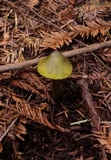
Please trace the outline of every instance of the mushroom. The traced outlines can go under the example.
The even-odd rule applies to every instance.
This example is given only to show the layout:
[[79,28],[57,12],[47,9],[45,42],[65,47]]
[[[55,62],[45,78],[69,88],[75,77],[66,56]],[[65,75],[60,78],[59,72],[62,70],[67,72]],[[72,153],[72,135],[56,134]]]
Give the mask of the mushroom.
[[57,100],[59,96],[60,89],[60,85],[59,80],[61,80],[69,77],[72,72],[72,66],[69,60],[62,55],[59,51],[53,51],[50,55],[43,59],[38,63],[38,70],[39,74],[47,78],[52,79],[52,94],[54,99]]

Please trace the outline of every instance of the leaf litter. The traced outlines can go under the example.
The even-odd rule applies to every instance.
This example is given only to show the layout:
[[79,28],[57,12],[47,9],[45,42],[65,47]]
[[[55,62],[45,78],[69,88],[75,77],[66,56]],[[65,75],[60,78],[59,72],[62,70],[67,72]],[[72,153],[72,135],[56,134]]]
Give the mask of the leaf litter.
[[[73,66],[73,71],[71,76],[67,79],[61,81],[60,96],[58,102],[54,102],[51,91],[52,85],[51,80],[41,77],[36,70],[36,66],[31,66],[16,70],[4,72],[0,74],[0,159],[3,160],[25,160],[33,159],[44,160],[57,160],[61,159],[72,160],[107,160],[111,159],[111,92],[111,47],[106,47],[95,51],[76,55],[69,58]],[[90,44],[98,44],[110,40],[111,22],[111,2],[109,1],[93,0],[88,1],[78,0],[80,1],[65,0],[61,1],[57,0],[46,0],[42,1],[36,0],[32,1],[28,0],[23,1],[19,0],[0,0],[0,19],[0,65],[15,64],[29,60],[38,57],[43,57],[52,52],[52,50],[67,51],[81,48],[84,46],[90,46]]]

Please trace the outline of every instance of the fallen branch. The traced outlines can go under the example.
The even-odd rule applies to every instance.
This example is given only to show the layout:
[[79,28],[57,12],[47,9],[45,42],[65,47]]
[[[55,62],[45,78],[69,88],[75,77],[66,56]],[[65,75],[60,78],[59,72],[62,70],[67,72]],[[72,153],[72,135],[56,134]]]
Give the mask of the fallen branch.
[[[105,48],[111,46],[111,39],[110,41],[102,42],[97,44],[93,44],[89,45],[89,46],[74,50],[68,51],[61,53],[66,57],[70,57],[78,55],[85,53],[91,52],[99,49]],[[32,65],[36,65],[40,60],[42,58],[38,58],[37,56],[37,58],[23,62],[17,63],[12,64],[0,65],[0,72],[4,72],[6,71],[19,69],[27,67]]]
[[83,79],[79,81],[79,84],[82,90],[82,96],[85,103],[89,110],[89,112],[91,116],[91,121],[93,129],[93,130],[97,129],[95,130],[98,131],[100,130],[100,118],[97,113],[95,107],[92,96],[91,95],[89,91],[88,84],[86,79]]
[[99,43],[89,45],[86,47],[85,47],[78,49],[65,52],[61,53],[66,57],[71,57],[76,55],[80,55],[81,54],[95,51],[99,49],[106,48],[111,46],[111,40],[110,40],[108,41],[107,41]]

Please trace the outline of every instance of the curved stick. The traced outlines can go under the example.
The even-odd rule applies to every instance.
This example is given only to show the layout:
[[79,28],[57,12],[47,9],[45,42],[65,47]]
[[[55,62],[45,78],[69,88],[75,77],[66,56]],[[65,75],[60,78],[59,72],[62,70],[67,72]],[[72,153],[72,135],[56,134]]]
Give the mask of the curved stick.
[[[104,48],[111,46],[111,40],[108,41],[99,43],[89,45],[89,46],[74,50],[68,51],[61,53],[66,57],[70,57],[81,54],[91,52],[99,49]],[[41,58],[38,58],[37,56],[37,58],[23,62],[10,64],[2,65],[0,65],[0,72],[3,72],[13,70],[24,68],[28,66],[35,65],[38,63]]]

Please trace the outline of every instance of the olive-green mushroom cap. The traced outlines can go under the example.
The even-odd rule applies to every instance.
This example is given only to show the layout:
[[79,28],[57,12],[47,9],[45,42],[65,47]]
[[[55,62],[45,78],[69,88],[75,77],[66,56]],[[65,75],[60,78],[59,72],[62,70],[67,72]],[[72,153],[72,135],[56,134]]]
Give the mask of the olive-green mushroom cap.
[[69,77],[72,72],[72,66],[69,60],[62,55],[59,51],[53,51],[49,56],[41,60],[38,64],[38,70],[39,74],[40,74],[45,77],[51,79],[57,80],[58,79],[64,79],[68,77]]

